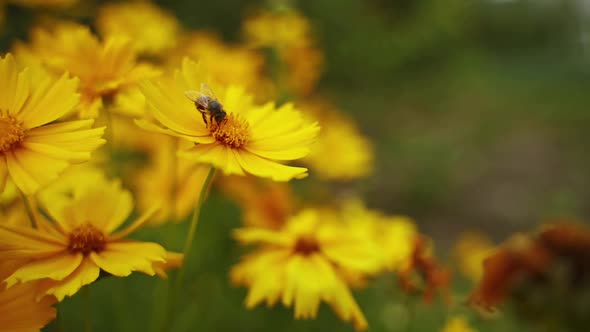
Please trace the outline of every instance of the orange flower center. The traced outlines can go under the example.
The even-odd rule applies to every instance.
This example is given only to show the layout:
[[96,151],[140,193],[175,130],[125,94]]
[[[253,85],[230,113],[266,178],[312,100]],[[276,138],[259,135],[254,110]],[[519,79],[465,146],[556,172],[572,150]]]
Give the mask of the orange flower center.
[[78,227],[71,232],[69,238],[69,243],[68,250],[73,253],[82,252],[85,256],[92,252],[99,252],[104,249],[106,244],[106,240],[104,234],[98,229],[94,226],[90,224],[85,224]]
[[214,138],[220,143],[235,149],[239,148],[245,144],[249,138],[250,134],[248,122],[238,115],[233,114],[229,114],[220,124],[211,126],[210,131]]
[[5,153],[11,150],[20,144],[24,139],[24,129],[22,125],[17,118],[11,115],[0,113],[0,153]]
[[297,241],[294,248],[294,252],[301,255],[306,256],[313,254],[311,253],[319,252],[320,250],[320,245],[315,239],[307,237],[302,237],[297,239]]

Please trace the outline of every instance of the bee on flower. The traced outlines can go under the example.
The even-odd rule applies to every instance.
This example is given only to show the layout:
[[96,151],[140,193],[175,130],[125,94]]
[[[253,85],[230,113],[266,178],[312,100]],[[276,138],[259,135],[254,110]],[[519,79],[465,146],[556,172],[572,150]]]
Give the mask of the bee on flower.
[[245,175],[246,173],[279,181],[286,181],[307,176],[307,168],[286,166],[279,162],[302,158],[309,153],[310,146],[319,131],[317,124],[306,122],[302,114],[291,104],[286,104],[277,108],[273,102],[261,105],[254,104],[251,97],[239,86],[218,87],[213,83],[208,85],[205,70],[191,60],[185,59],[180,70],[176,71],[173,79],[165,78],[144,82],[141,86],[147,105],[147,112],[151,119],[143,119],[136,122],[143,128],[182,138],[195,143],[188,149],[179,151],[179,155],[196,162],[207,163],[227,174]]
[[133,200],[131,194],[122,188],[119,181],[109,180],[100,176],[94,177],[95,181],[79,181],[92,170],[69,177],[73,182],[56,182],[55,187],[49,186],[44,194],[39,196],[40,207],[51,220],[47,220],[40,215],[35,218],[35,227],[0,223],[0,261],[12,263],[13,267],[4,280],[8,288],[32,281],[39,281],[39,295],[54,295],[60,302],[64,297],[74,295],[80,288],[93,282],[98,278],[101,271],[120,277],[129,276],[134,270],[150,275],[163,274],[166,268],[178,266],[183,259],[176,254],[167,252],[160,244],[128,240],[127,236],[143,226],[156,211],[156,206],[139,217],[127,227],[121,228],[133,210]]

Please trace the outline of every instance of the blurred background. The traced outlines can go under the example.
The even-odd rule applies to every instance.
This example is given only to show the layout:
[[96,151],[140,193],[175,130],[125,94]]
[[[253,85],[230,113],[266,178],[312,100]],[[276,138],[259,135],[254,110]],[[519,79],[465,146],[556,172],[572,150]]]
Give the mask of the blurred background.
[[[422,232],[432,237],[439,257],[448,261],[453,243],[463,231],[483,231],[497,243],[516,231],[530,230],[543,221],[558,218],[585,220],[590,216],[590,110],[590,0],[340,0],[288,1],[309,19],[324,61],[316,93],[325,97],[355,120],[361,132],[371,140],[375,149],[375,174],[352,184],[331,184],[337,188],[356,189],[370,208],[414,217]],[[241,252],[230,238],[230,229],[239,225],[239,210],[231,201],[214,192],[205,206],[195,248],[195,263],[187,269],[191,285],[174,331],[189,331],[189,326],[200,326],[199,330],[298,331],[353,330],[322,306],[318,320],[293,322],[292,311],[282,308],[246,310],[241,304],[246,290],[231,288],[226,274]],[[117,326],[117,330],[151,330],[151,318],[144,315],[159,304],[149,300],[164,293],[167,285],[137,274],[129,278],[104,280],[94,285],[92,295],[98,303],[108,303],[95,318],[96,331],[106,331],[108,326]],[[396,290],[392,280],[382,279],[360,292],[359,301],[370,323],[370,331],[432,331],[441,326],[448,309],[441,305],[407,304],[407,298]],[[216,31],[227,42],[240,41],[242,20],[258,8],[277,6],[278,2],[225,0],[215,1],[156,1],[162,7],[174,13],[186,28]],[[39,12],[8,4],[5,8],[1,45],[5,52],[15,38],[26,40],[29,26]],[[82,323],[69,315],[82,301],[76,297],[61,304],[67,321],[59,320],[47,330],[71,331]],[[527,327],[505,317],[477,326],[480,331],[527,331]],[[183,237],[185,225],[165,225],[165,231],[147,229],[140,235],[147,239]],[[92,20],[84,14],[101,2],[82,2],[68,14],[85,23]],[[466,295],[467,289],[458,284],[456,293]],[[114,289],[129,295],[112,297]]]

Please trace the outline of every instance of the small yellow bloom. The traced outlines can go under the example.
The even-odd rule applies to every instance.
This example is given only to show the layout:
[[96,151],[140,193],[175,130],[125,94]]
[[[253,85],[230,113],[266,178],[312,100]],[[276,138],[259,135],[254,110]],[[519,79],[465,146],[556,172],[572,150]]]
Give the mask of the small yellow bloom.
[[468,320],[465,317],[461,316],[454,316],[449,319],[441,330],[441,332],[477,332],[477,330],[473,329],[469,324]]
[[341,113],[335,110],[333,106],[326,102],[315,102],[306,105],[302,108],[322,125],[322,130],[317,141],[313,145],[310,153],[303,161],[321,178],[332,180],[351,180],[368,176],[372,174],[374,166],[374,153],[372,144],[359,130],[353,121]]
[[21,283],[39,280],[40,294],[54,295],[60,302],[64,297],[74,295],[80,288],[93,282],[97,279],[101,270],[119,277],[127,276],[136,270],[151,275],[163,271],[170,256],[163,247],[156,243],[128,240],[124,237],[141,227],[155,211],[155,208],[141,216],[126,228],[118,230],[132,212],[133,202],[130,192],[122,189],[118,181],[110,181],[103,178],[95,181],[90,187],[83,181],[78,189],[75,183],[69,183],[73,187],[67,191],[62,183],[57,187],[61,190],[49,189],[53,194],[41,199],[41,205],[54,222],[37,217],[37,228],[14,225],[0,224],[0,262],[16,262],[16,268],[5,280],[8,287]]
[[202,32],[193,32],[184,36],[178,46],[169,57],[169,61],[170,65],[176,67],[181,63],[183,58],[187,57],[198,59],[200,64],[206,68],[212,79],[222,85],[228,85],[232,84],[244,86],[248,92],[256,94],[256,97],[268,97],[272,91],[272,84],[265,76],[264,59],[261,54],[249,48],[239,45],[234,45],[225,43],[214,34]]
[[94,120],[62,122],[54,122],[73,110],[80,100],[77,92],[78,80],[69,78],[66,74],[55,80],[43,71],[30,69],[19,70],[12,56],[9,54],[0,60],[0,189],[4,189],[5,183],[8,175],[20,190],[27,195],[33,194],[41,187],[56,179],[71,163],[83,162],[90,159],[90,153],[105,142],[101,137],[105,128],[90,129]]
[[307,19],[295,10],[288,10],[280,12],[261,11],[254,15],[249,17],[243,22],[242,29],[244,35],[247,43],[256,47],[274,47],[279,48],[296,46],[307,43],[310,38],[311,27]]
[[362,274],[373,274],[380,269],[380,261],[377,247],[365,238],[353,232],[338,221],[327,218],[318,211],[309,209],[292,218],[280,231],[260,228],[246,228],[237,230],[234,235],[243,244],[259,243],[260,248],[242,259],[240,263],[234,267],[231,273],[232,280],[235,284],[250,287],[246,300],[246,307],[251,308],[265,301],[270,307],[280,301],[287,307],[294,306],[295,318],[309,319],[316,316],[321,301],[328,303],[341,319],[352,322],[357,330],[367,329],[367,322],[357,303],[354,299],[346,282],[343,271],[351,271]]
[[474,282],[480,281],[483,275],[484,270],[483,265],[486,258],[492,255],[495,250],[495,247],[488,237],[483,234],[474,232],[468,232],[461,235],[454,248],[454,257],[462,274]]
[[103,98],[111,98],[121,91],[134,87],[137,82],[143,79],[159,75],[159,71],[150,65],[137,62],[137,54],[130,39],[120,36],[107,37],[103,42],[94,36],[88,27],[69,22],[60,22],[44,28],[37,28],[32,31],[30,44],[24,44],[20,43],[15,46],[15,52],[28,62],[40,63],[53,72],[60,74],[66,71],[79,78],[81,94],[80,116],[84,118],[91,117],[96,117],[103,106]]
[[261,227],[275,229],[280,229],[295,212],[295,201],[294,194],[288,185],[289,184],[270,181],[252,177],[243,177],[232,176],[220,178],[220,184],[222,189],[226,194],[237,202],[242,211],[242,218],[245,226]]
[[216,96],[227,114],[224,120],[216,123],[210,118],[207,124],[193,102],[184,95],[186,91],[199,90],[202,83],[206,82],[205,74],[198,64],[187,59],[183,63],[181,70],[175,72],[174,80],[148,81],[141,85],[148,107],[148,113],[157,123],[142,120],[137,123],[144,128],[183,138],[195,143],[190,149],[179,151],[180,155],[196,162],[208,163],[228,174],[244,175],[246,173],[279,181],[287,181],[293,178],[300,178],[306,176],[307,168],[287,166],[277,162],[298,159],[308,154],[310,146],[320,129],[316,124],[306,124],[302,114],[289,103],[278,108],[272,103],[261,105],[253,104],[252,97],[239,87],[231,86],[226,89],[215,89]]
[[106,38],[113,36],[124,36],[131,40],[134,47],[138,52],[157,55],[174,47],[176,43],[180,28],[179,24],[174,16],[151,2],[143,1],[145,2],[115,3],[103,5],[98,11],[96,19],[96,25],[100,34]]
[[40,329],[56,317],[56,311],[52,306],[57,300],[52,296],[45,296],[39,302],[37,292],[38,282],[32,282],[12,286],[14,287],[7,288],[0,284],[0,332],[27,332],[40,331]]

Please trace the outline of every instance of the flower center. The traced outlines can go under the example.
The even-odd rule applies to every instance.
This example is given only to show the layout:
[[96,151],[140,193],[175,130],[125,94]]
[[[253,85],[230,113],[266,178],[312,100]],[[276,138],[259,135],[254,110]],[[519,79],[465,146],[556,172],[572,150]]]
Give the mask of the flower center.
[[20,144],[24,139],[24,130],[21,123],[14,116],[5,114],[2,112],[0,115],[0,153],[5,153],[11,150]]
[[82,252],[85,256],[92,252],[100,252],[105,248],[106,242],[104,234],[98,229],[94,226],[90,224],[85,224],[78,227],[71,232],[69,238],[69,243],[68,250],[73,253]]
[[245,144],[250,136],[249,125],[244,119],[237,115],[233,114],[229,114],[223,121],[217,125],[213,125],[210,129],[211,133],[216,140],[222,144],[234,148],[239,148]]
[[318,242],[314,239],[307,237],[302,237],[297,240],[297,241],[295,245],[294,252],[301,255],[306,256],[313,254],[311,253],[319,252],[320,250],[320,246]]

